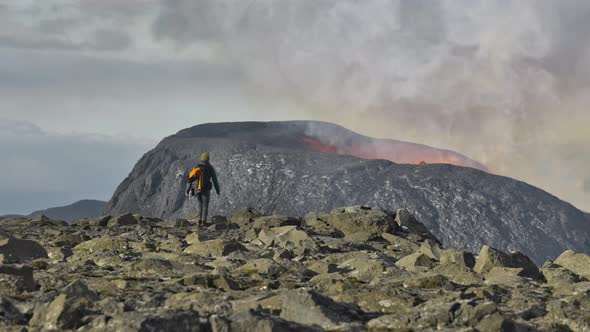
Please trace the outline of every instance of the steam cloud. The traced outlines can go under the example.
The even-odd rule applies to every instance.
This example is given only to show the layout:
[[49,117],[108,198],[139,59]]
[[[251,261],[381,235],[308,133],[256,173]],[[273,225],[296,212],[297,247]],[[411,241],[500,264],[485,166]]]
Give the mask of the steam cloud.
[[582,0],[475,1],[471,0],[354,1],[276,0],[241,1],[203,1],[177,0],[167,2],[153,28],[156,39],[173,39],[181,46],[193,43],[207,43],[222,48],[233,61],[239,63],[250,84],[263,99],[276,101],[275,107],[291,107],[317,119],[334,121],[368,134],[408,140],[457,150],[483,162],[494,172],[518,178],[542,187],[589,210],[587,185],[578,185],[589,177],[589,134],[582,123],[590,123],[590,114],[585,108],[590,90],[590,3]]
[[589,135],[580,123],[590,123],[590,114],[585,108],[590,90],[590,2],[579,0],[475,1],[471,0],[353,1],[333,0],[259,1],[177,0],[167,2],[153,28],[156,39],[173,39],[181,46],[193,43],[207,43],[224,49],[230,60],[239,63],[250,84],[263,99],[276,101],[276,107],[291,107],[317,119],[334,121],[368,134],[408,140],[457,150],[486,164],[494,172],[518,178],[542,187],[589,210],[587,186],[578,185],[589,177]]

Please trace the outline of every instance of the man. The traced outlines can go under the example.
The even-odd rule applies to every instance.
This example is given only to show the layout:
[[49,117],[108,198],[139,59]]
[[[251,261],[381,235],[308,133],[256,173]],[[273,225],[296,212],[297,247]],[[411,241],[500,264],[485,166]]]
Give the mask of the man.
[[210,193],[213,186],[214,186],[218,197],[220,193],[220,188],[215,170],[209,161],[210,161],[209,153],[203,153],[201,156],[201,162],[189,173],[187,190],[186,193],[187,196],[195,196],[195,190],[199,205],[199,217],[198,224],[200,226],[206,223],[208,215],[208,210],[210,199]]

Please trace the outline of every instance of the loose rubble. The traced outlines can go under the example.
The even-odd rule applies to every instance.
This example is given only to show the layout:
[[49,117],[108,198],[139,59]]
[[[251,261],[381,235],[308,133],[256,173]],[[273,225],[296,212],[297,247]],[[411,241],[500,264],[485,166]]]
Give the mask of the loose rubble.
[[265,216],[252,209],[243,210],[230,217],[212,217],[212,223],[202,228],[187,220],[162,220],[135,215],[107,216],[70,224],[41,217],[34,219],[0,219],[0,330],[13,331],[331,331],[425,331],[434,330],[493,331],[590,331],[590,255],[568,251],[539,268],[530,258],[519,252],[505,253],[485,245],[477,255],[454,248],[444,248],[438,239],[406,209],[390,212],[361,206],[340,208],[327,213],[313,213],[303,217]]

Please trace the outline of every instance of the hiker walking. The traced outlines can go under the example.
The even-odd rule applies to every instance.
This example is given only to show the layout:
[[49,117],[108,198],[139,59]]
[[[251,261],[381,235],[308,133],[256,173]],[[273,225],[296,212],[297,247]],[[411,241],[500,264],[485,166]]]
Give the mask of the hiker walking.
[[189,173],[188,182],[186,193],[187,196],[195,196],[195,190],[199,205],[199,217],[198,221],[199,227],[207,222],[208,210],[210,199],[211,188],[214,186],[218,197],[220,193],[220,188],[215,170],[208,160],[210,160],[209,153],[203,153],[200,158],[201,162]]

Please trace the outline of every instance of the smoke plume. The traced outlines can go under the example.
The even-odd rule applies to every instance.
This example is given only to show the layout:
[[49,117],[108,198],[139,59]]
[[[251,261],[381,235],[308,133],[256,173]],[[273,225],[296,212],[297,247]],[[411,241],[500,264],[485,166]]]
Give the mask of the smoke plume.
[[483,163],[493,172],[521,179],[550,191],[582,208],[589,209],[590,194],[587,189],[590,135],[586,127],[590,120],[587,108],[590,85],[590,2],[582,0],[529,0],[517,1],[495,0],[376,0],[366,1],[344,0],[301,0],[293,1],[271,0],[236,1],[228,0],[166,1],[153,27],[154,38],[172,40],[180,47],[198,43],[221,49],[230,61],[238,64],[247,81],[247,88],[261,99],[261,109],[289,109],[299,116],[336,122],[366,134],[415,142],[456,150]]

